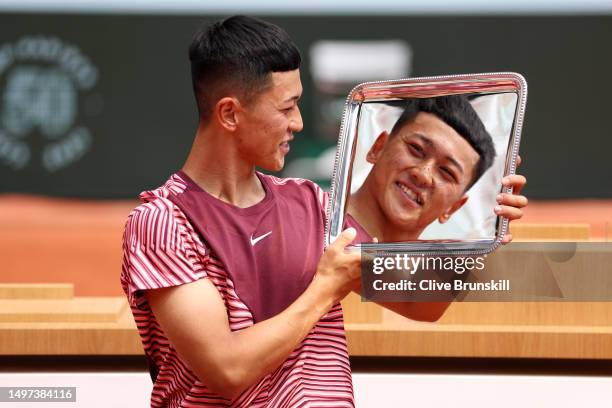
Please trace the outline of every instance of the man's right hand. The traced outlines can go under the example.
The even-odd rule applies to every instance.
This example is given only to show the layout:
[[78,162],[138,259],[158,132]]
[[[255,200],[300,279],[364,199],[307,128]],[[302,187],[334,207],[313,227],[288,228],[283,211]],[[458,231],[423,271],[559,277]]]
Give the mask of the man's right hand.
[[340,236],[328,247],[320,258],[313,284],[319,287],[321,291],[329,296],[333,304],[341,300],[353,290],[360,285],[361,273],[361,256],[359,253],[347,252],[346,247],[355,239],[356,233],[355,228],[348,228],[342,232]]

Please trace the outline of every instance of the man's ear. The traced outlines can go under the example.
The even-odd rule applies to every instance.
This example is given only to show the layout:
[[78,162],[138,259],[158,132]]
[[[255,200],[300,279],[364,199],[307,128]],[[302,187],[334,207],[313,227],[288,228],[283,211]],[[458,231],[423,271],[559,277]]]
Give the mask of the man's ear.
[[236,98],[232,97],[224,97],[218,101],[215,106],[214,114],[218,121],[220,125],[224,128],[229,131],[233,131],[236,129],[238,122],[238,117],[237,113],[241,107],[240,102]]
[[381,153],[389,137],[388,131],[382,131],[379,135],[374,143],[368,152],[366,156],[366,161],[371,164],[375,164],[380,156]]
[[468,196],[465,194],[460,198],[443,213],[439,216],[438,220],[440,224],[444,224],[445,223],[449,220],[453,213],[454,213],[462,207],[468,200]]

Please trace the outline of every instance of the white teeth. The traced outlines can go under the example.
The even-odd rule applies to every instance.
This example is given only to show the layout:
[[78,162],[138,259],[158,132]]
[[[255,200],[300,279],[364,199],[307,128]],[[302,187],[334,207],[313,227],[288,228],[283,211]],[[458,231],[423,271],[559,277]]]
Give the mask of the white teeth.
[[421,200],[419,196],[416,193],[409,189],[404,185],[400,183],[397,183],[397,184],[404,193],[410,198],[415,201],[420,205],[421,204]]

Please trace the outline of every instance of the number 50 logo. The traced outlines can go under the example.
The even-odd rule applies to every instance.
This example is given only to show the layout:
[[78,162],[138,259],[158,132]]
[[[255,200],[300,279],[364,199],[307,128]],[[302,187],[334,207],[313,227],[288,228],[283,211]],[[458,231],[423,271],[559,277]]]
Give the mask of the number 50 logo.
[[32,148],[28,141],[35,134],[40,135],[43,141],[39,159],[44,169],[51,172],[67,166],[81,158],[91,147],[93,139],[91,132],[78,121],[79,97],[81,93],[92,90],[97,81],[98,71],[80,51],[77,47],[66,44],[55,37],[24,37],[13,44],[0,45],[0,84],[4,83],[0,90],[0,161],[17,170],[26,167],[32,160]]

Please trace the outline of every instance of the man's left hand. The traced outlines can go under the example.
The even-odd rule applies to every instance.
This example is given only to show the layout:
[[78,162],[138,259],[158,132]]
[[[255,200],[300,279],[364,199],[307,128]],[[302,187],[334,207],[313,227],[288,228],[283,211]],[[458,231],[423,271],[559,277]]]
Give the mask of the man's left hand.
[[[498,204],[494,210],[497,215],[508,218],[510,222],[514,220],[519,219],[523,216],[523,208],[529,203],[526,197],[520,194],[527,181],[524,176],[515,174],[507,176],[502,179],[503,186],[512,188],[513,192],[511,193],[500,193],[497,197]],[[508,244],[512,239],[512,235],[508,232],[502,240],[502,244]],[[520,165],[521,161],[520,155],[517,159],[517,167]]]

